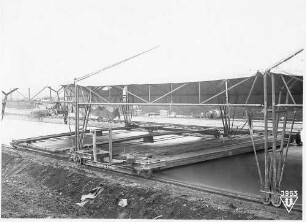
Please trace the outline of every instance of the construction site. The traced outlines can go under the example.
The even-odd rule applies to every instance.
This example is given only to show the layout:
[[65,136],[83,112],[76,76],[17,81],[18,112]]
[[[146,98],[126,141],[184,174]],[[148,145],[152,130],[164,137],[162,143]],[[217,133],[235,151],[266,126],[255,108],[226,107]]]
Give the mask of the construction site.
[[209,1],[205,2],[169,1],[144,4],[136,1],[123,1],[118,5],[93,0],[89,3],[66,0],[61,5],[52,1],[24,4],[5,2],[3,17],[4,42],[1,54],[1,73],[2,109],[0,126],[1,144],[1,218],[155,219],[274,220],[302,220],[303,212],[303,150],[303,77],[305,69],[305,52],[301,43],[300,7],[302,3],[290,4],[284,0],[275,4],[252,1],[247,5],[238,1]]
[[[73,166],[73,171],[82,171],[82,177],[102,174],[103,183],[99,185],[105,189],[105,177],[116,181],[127,180],[138,181],[132,183],[158,184],[157,186],[177,186],[181,189],[189,189],[193,192],[202,192],[206,195],[219,195],[235,202],[228,204],[229,208],[239,209],[236,202],[249,201],[266,207],[285,210],[280,197],[281,191],[293,188],[302,196],[301,175],[302,163],[289,154],[301,156],[301,140],[303,96],[303,76],[288,72],[288,67],[300,60],[303,49],[297,51],[262,72],[258,72],[248,77],[194,82],[152,84],[84,86],[79,83],[84,80],[151,51],[151,49],[123,60],[96,72],[74,79],[74,84],[62,85],[57,91],[48,85],[31,97],[30,90],[28,99],[16,88],[8,92],[3,92],[2,118],[17,119],[24,121],[37,121],[41,123],[69,125],[69,131],[49,134],[40,134],[30,137],[20,137],[21,133],[2,147],[2,180],[4,184],[11,175],[22,176],[24,172],[35,173],[35,179],[43,180],[39,183],[46,183],[45,179],[58,182],[53,185],[61,195],[68,195],[73,199],[80,198],[80,193],[72,195],[74,189],[88,190],[90,181],[98,178],[85,179],[76,184],[77,188],[70,188],[70,177],[76,173],[72,172],[64,176],[67,166]],[[218,176],[207,181],[198,167],[211,168],[210,164],[217,164],[220,169],[219,176],[224,171],[231,176],[218,184]],[[155,208],[153,213],[136,216],[132,209],[111,217],[157,217],[162,214],[164,218],[172,217],[161,209],[159,214]],[[295,204],[291,216],[296,217],[302,209],[302,203],[300,198]],[[255,184],[245,186],[239,177],[249,175]],[[239,173],[232,178],[231,171],[246,166],[250,167],[249,171]],[[246,212],[235,211],[237,218],[227,213],[228,218],[243,219]],[[50,93],[49,99],[36,99],[44,90]],[[13,93],[23,95],[24,99],[15,101],[12,98]],[[190,167],[189,174],[195,174],[191,177],[180,175]],[[118,198],[126,203],[129,207],[130,198]],[[237,165],[232,165],[233,161],[242,161]],[[80,203],[83,207],[90,199]],[[136,184],[133,192],[139,192]],[[251,213],[247,212],[247,217],[252,218]],[[197,182],[196,177],[205,179]],[[124,196],[132,195],[129,190]],[[223,167],[231,168],[229,173]],[[256,216],[261,219],[267,215]],[[230,159],[237,157],[245,160]],[[7,189],[2,185],[2,192]],[[293,169],[289,164],[295,164]],[[2,210],[6,208],[2,203]],[[222,219],[227,217],[221,214]],[[95,217],[100,217],[94,212]]]

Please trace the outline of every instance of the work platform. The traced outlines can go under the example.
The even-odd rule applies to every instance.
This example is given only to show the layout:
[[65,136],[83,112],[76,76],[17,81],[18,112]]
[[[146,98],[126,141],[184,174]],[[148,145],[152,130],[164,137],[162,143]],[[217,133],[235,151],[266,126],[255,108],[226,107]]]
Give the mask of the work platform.
[[[109,139],[109,129],[96,129],[96,136],[97,158],[94,162],[93,147],[93,134],[88,130],[84,135],[84,144],[82,149],[71,155],[74,148],[75,140],[75,132],[70,132],[66,133],[49,135],[12,141],[12,145],[17,148],[26,149],[33,151],[47,153],[57,156],[71,159],[80,164],[88,165],[121,172],[140,175],[146,177],[150,177],[154,171],[206,161],[250,152],[254,152],[252,143],[251,136],[247,134],[240,134],[223,137],[218,130],[211,128],[204,128],[183,129],[160,126],[154,127],[143,127],[132,129],[126,129],[122,127],[111,129],[111,146]],[[253,134],[253,140],[257,151],[264,149],[264,136],[260,133]],[[268,147],[272,148],[272,137],[269,138]],[[280,137],[277,144],[280,145]]]

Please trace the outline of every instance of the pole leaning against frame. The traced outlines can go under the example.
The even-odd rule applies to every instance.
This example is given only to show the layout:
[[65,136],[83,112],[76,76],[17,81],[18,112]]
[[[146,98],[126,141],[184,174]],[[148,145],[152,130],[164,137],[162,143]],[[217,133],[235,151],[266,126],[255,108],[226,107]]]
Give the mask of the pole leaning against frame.
[[269,193],[270,191],[269,186],[269,182],[268,155],[268,103],[267,80],[267,73],[269,72],[265,72],[263,75],[264,81],[263,80],[264,84],[264,141],[265,139],[264,146],[264,153],[265,171],[264,190],[265,193],[263,193],[263,198],[262,202],[266,205],[268,205],[270,202],[270,197]]
[[78,125],[79,117],[78,100],[78,89],[76,81],[76,79],[74,80],[75,96],[75,151],[78,151],[78,145],[79,129],[79,123]]
[[275,74],[271,73],[270,72],[271,77],[272,91],[272,116],[273,134],[273,138],[272,157],[272,166],[273,170],[272,175],[272,192],[271,201],[274,206],[279,207],[281,204],[281,200],[279,197],[280,191],[278,187],[277,186],[277,164],[278,160],[276,154],[277,139],[278,123],[278,117],[280,117],[276,115],[276,99],[275,80]]

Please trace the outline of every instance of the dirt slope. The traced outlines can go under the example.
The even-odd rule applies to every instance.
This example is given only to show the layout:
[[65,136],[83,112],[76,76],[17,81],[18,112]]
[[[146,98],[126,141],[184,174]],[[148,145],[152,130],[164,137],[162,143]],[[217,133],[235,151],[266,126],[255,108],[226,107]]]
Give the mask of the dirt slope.
[[[144,218],[151,219],[157,217],[161,219],[301,219],[301,212],[293,212],[289,214],[285,209],[277,209],[273,207],[267,207],[260,204],[236,200],[221,196],[192,190],[172,185],[117,173],[104,171],[96,172],[84,167],[80,168],[71,163],[25,152],[17,151],[2,147],[2,188],[1,217],[6,218],[103,218]],[[101,184],[104,189],[95,199],[85,204],[84,207],[77,206],[82,196]],[[125,207],[118,206],[118,201],[123,198],[127,199],[129,204]]]

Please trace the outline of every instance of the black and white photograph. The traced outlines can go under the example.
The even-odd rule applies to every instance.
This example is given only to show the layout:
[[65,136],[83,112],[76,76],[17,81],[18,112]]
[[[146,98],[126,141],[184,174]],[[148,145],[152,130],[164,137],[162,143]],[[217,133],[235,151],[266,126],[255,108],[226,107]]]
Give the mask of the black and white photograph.
[[183,220],[303,220],[303,143],[305,136],[303,128],[303,76],[305,72],[306,15],[306,0],[11,0],[0,0],[0,88],[2,96],[0,129],[1,155],[1,219],[54,219]]

